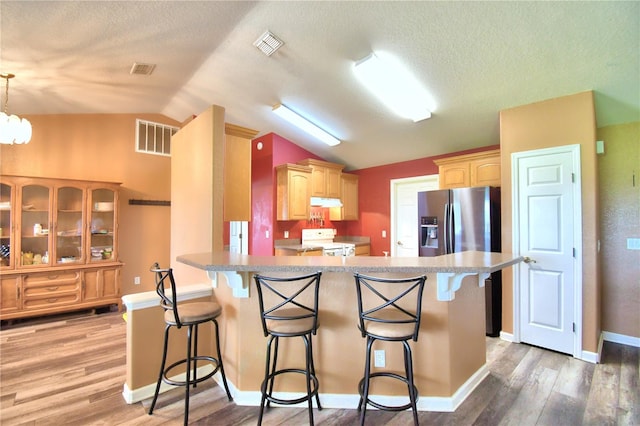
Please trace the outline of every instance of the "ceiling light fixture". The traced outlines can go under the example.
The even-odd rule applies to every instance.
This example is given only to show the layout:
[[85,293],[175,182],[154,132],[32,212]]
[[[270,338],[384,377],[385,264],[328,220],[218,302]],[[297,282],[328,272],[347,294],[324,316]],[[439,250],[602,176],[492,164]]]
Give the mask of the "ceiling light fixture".
[[354,71],[359,80],[386,105],[397,114],[417,122],[431,117],[430,96],[413,75],[404,67],[388,55],[372,53],[368,56],[354,64]]
[[313,136],[330,146],[334,146],[340,144],[341,141],[306,119],[281,104],[278,104],[273,107],[273,112]]
[[8,115],[8,108],[9,86],[9,79],[14,78],[15,74],[0,74],[0,78],[4,78],[6,81],[6,85],[4,109],[0,114],[0,144],[24,144],[29,143],[32,135],[32,130],[31,123],[25,118],[20,119],[17,115]]

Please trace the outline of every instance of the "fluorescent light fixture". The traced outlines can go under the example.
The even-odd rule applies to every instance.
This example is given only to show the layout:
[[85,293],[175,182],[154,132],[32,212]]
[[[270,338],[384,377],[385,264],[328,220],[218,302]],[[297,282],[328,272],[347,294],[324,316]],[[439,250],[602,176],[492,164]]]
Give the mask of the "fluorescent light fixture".
[[281,104],[278,104],[273,107],[273,112],[313,136],[330,146],[338,145],[341,141],[301,116]]
[[390,56],[380,53],[373,53],[355,64],[354,69],[356,75],[364,85],[380,99],[389,108],[402,117],[411,119],[417,122],[431,117],[431,97],[417,80],[409,71]]

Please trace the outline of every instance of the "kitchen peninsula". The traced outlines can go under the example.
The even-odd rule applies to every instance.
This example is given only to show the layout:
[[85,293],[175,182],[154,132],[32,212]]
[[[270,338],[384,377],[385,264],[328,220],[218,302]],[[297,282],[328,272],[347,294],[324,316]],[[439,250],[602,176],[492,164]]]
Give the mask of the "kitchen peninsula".
[[[320,328],[314,342],[316,368],[320,384],[320,397],[325,407],[356,408],[358,400],[357,386],[363,371],[365,342],[356,326],[357,310],[353,272],[390,277],[428,275],[423,300],[423,320],[418,341],[413,343],[415,377],[420,396],[417,407],[421,410],[453,411],[489,373],[486,364],[484,297],[483,281],[489,274],[520,262],[523,258],[504,253],[466,252],[430,258],[422,257],[411,258],[355,256],[351,257],[255,256],[221,252],[178,255],[177,261],[203,271],[203,283],[210,279],[209,287],[216,287],[214,296],[223,306],[221,333],[226,374],[236,403],[240,405],[257,405],[264,366],[264,339],[260,325],[258,303],[252,282],[254,273],[276,276],[295,275],[322,270],[320,297]],[[150,340],[150,327],[144,325],[144,313],[134,309],[130,313],[128,327],[128,342],[143,334]],[[406,388],[382,381],[371,392],[392,403],[406,394]],[[386,350],[386,369],[402,370],[402,354],[381,342],[377,349]],[[300,359],[302,348],[293,343],[284,350],[283,363],[293,363]],[[128,386],[132,387],[129,380],[141,382],[139,375],[130,365],[128,349]],[[301,392],[303,384],[296,382],[283,382],[287,392]],[[152,351],[145,351],[146,364],[154,363],[149,357]],[[143,384],[154,383],[154,373]],[[147,305],[146,311],[160,308]],[[136,365],[145,364],[138,357]],[[199,293],[197,297],[212,297]],[[161,326],[157,329],[161,340]]]

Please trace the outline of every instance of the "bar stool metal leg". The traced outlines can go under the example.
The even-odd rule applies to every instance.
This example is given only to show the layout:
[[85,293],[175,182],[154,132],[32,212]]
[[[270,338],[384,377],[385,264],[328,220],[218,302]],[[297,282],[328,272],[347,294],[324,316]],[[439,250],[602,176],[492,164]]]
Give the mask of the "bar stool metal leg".
[[214,325],[215,329],[216,348],[218,356],[218,360],[223,384],[229,401],[233,401],[233,399],[228,386],[225,373],[223,360],[222,359],[222,355],[220,343],[219,332],[219,326],[217,320],[213,319],[212,321]]
[[154,395],[149,411],[149,415],[152,414],[156,404],[160,389],[162,381],[166,363],[167,352],[168,346],[168,335],[170,327],[168,324],[165,328],[164,337],[163,348],[163,352],[160,371]]
[[417,401],[417,393],[416,389],[414,385],[413,368],[412,357],[412,351],[410,346],[407,341],[403,341],[404,350],[405,368],[405,373],[408,383],[408,392],[410,400],[411,408],[413,413],[414,423],[415,426],[418,426]]

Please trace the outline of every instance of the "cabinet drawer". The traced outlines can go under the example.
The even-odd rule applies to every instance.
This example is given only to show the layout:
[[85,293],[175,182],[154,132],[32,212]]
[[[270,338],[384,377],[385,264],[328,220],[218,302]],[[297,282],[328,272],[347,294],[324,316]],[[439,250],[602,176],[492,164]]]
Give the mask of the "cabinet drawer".
[[28,274],[24,276],[23,281],[24,300],[25,308],[29,300],[37,299],[39,300],[46,299],[65,298],[66,301],[70,295],[74,298],[78,298],[80,294],[81,284],[81,274],[78,272],[66,272],[62,273]]
[[42,294],[36,296],[28,297],[25,295],[23,302],[23,309],[39,309],[49,307],[63,306],[75,303],[80,301],[79,292],[68,293]]

